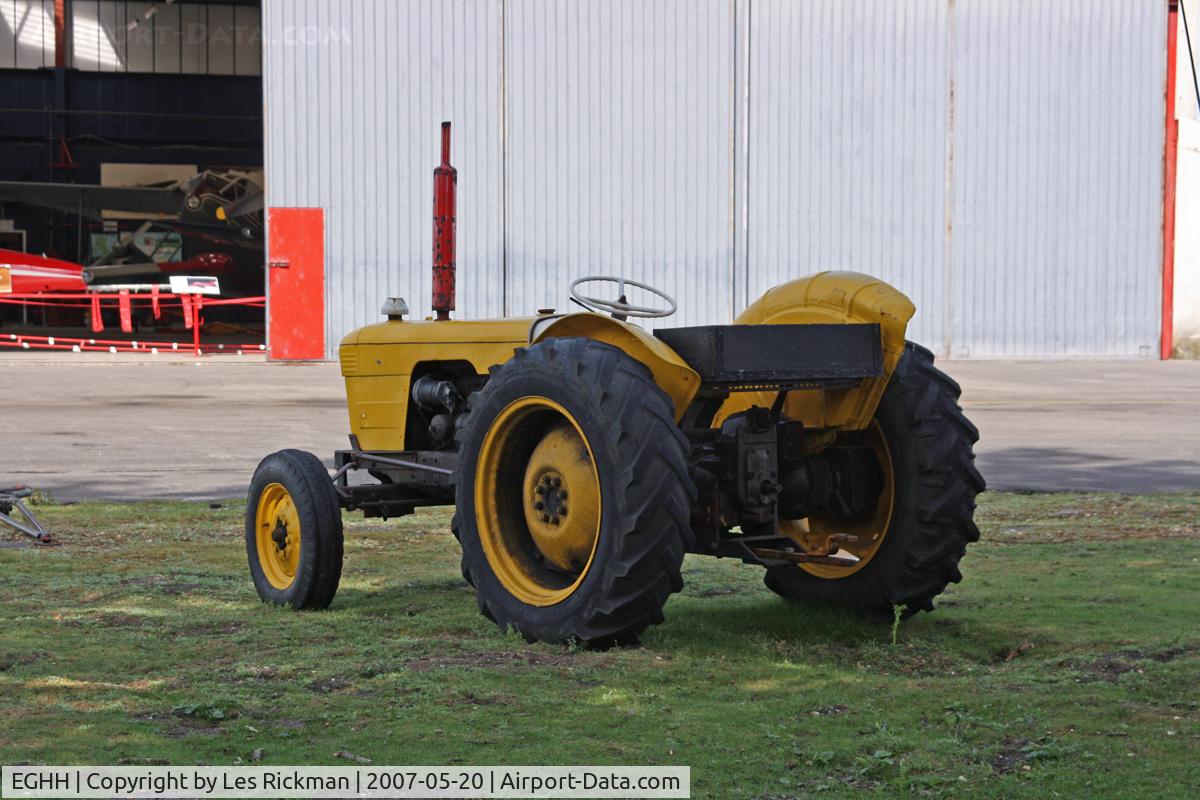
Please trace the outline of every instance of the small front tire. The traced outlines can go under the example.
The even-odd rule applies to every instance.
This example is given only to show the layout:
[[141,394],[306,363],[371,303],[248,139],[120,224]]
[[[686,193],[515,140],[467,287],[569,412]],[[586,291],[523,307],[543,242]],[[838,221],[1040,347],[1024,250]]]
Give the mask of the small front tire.
[[343,557],[343,534],[340,504],[331,479],[321,460],[311,453],[290,449],[277,452],[265,457],[256,470],[250,486],[245,519],[245,540],[251,576],[262,601],[278,605],[288,605],[298,610],[327,608],[334,598],[339,584]]

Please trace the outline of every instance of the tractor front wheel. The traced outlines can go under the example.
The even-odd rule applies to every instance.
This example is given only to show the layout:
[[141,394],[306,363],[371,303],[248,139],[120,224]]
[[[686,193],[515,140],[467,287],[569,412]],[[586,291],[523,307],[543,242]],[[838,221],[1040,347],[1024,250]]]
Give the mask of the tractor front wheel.
[[250,570],[255,587],[262,601],[278,605],[289,605],[296,609],[322,609],[330,604],[338,588],[343,559],[343,533],[340,505],[331,479],[320,459],[308,452],[289,449],[270,454],[258,465],[250,486],[245,519],[245,540]]
[[494,369],[487,385],[469,400],[469,410],[458,426],[459,455],[454,532],[461,544],[463,576],[475,587],[480,611],[503,629],[514,628],[530,640],[578,641],[597,646],[632,642],[647,626],[663,621],[662,609],[670,594],[681,589],[680,567],[693,538],[688,517],[696,493],[687,471],[687,442],[674,420],[672,401],[655,383],[648,368],[615,347],[584,338],[550,339],[517,351],[513,359]]

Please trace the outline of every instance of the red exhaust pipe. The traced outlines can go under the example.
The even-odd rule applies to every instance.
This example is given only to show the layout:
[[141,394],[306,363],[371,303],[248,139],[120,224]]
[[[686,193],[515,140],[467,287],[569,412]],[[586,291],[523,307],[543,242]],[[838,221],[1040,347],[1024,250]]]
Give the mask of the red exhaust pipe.
[[457,171],[450,163],[450,140],[451,122],[442,122],[441,163],[434,171],[434,210],[432,308],[438,320],[449,320],[449,312],[455,309],[456,259],[456,193]]

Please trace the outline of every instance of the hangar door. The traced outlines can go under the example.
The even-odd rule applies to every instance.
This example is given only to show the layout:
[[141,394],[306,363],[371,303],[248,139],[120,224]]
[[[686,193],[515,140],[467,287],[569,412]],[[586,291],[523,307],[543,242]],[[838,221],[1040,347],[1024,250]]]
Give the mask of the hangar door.
[[746,294],[750,298],[798,269],[852,269],[879,275],[910,295],[918,308],[908,336],[953,357],[991,357],[1112,355],[1156,357],[1160,325],[1164,50],[1166,6],[1106,0],[1082,4],[1067,0],[1015,4],[1008,0],[908,0],[882,5],[777,2],[749,3],[748,89],[743,113],[747,137]]
[[505,5],[505,99],[506,151],[505,225],[508,313],[528,313],[538,307],[563,306],[570,279],[590,274],[623,274],[665,289],[678,300],[679,314],[660,323],[674,326],[728,322],[734,312],[733,239],[733,5],[721,0],[688,3],[670,14],[665,7],[637,0],[562,5],[564,13],[548,14],[542,4],[513,0]]

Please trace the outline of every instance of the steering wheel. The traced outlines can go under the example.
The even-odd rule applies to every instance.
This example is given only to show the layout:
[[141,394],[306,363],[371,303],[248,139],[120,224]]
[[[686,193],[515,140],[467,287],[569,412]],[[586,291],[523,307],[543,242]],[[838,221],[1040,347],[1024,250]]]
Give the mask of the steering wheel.
[[[620,277],[606,276],[586,276],[576,279],[571,283],[569,291],[572,300],[593,311],[611,313],[614,318],[623,321],[629,317],[648,318],[660,318],[669,316],[677,312],[677,305],[674,299],[662,291],[641,282]],[[632,286],[646,291],[665,301],[669,307],[663,308],[639,306],[630,304],[626,297],[626,286]],[[579,285],[592,282],[615,283],[618,287],[618,299],[609,300],[586,295],[579,291]]]

